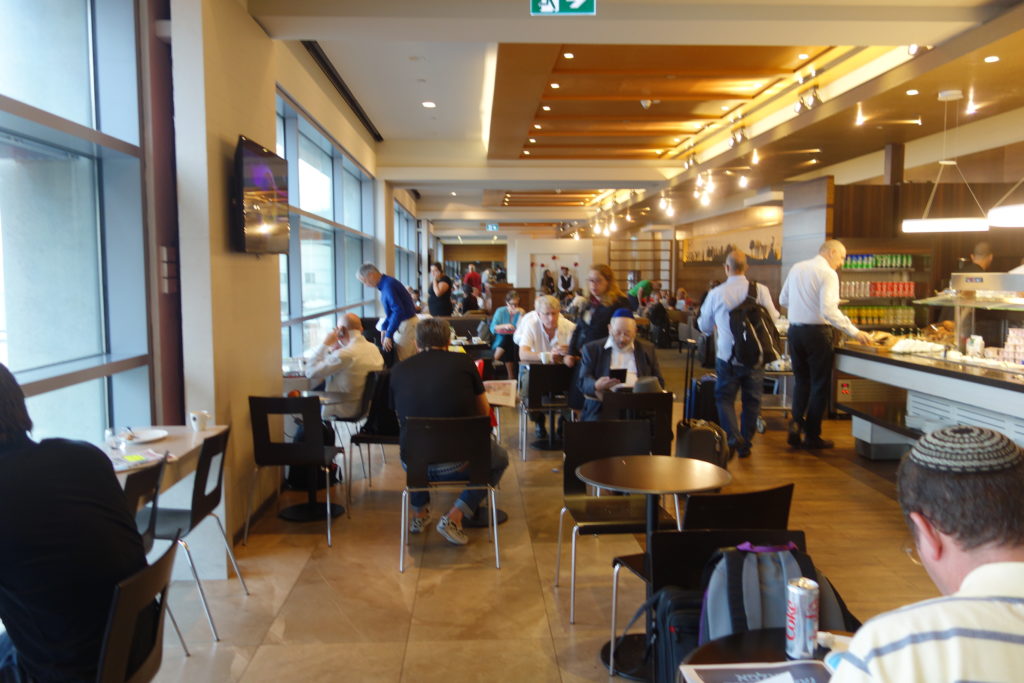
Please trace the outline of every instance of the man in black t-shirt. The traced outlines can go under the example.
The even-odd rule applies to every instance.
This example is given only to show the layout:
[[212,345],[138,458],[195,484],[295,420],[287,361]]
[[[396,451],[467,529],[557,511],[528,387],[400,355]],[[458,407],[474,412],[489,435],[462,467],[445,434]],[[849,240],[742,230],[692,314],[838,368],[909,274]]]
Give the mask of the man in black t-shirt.
[[[409,417],[465,417],[489,414],[490,410],[481,378],[474,364],[465,354],[449,352],[450,326],[446,320],[423,319],[417,327],[417,345],[420,352],[396,365],[391,371],[390,384],[391,402],[402,424]],[[478,489],[464,490],[450,510],[440,518],[436,530],[449,541],[458,545],[465,545],[469,540],[462,529],[463,516],[474,517],[487,491]],[[412,492],[409,497],[413,512],[410,524],[410,533],[421,533],[430,521],[429,492]],[[433,481],[448,481],[465,479],[468,462],[463,461],[430,465],[427,476]],[[491,444],[491,485],[497,485],[509,463],[506,451],[492,439]]]
[[7,368],[0,364],[0,617],[8,632],[0,635],[0,681],[91,681],[95,678],[115,584],[147,566],[142,540],[107,455],[87,443],[52,438],[36,443],[27,436],[33,425],[26,410],[23,392]]
[[452,279],[445,274],[441,263],[435,262],[430,265],[431,282],[428,288],[428,308],[431,316],[440,317],[449,317],[453,315],[452,288]]

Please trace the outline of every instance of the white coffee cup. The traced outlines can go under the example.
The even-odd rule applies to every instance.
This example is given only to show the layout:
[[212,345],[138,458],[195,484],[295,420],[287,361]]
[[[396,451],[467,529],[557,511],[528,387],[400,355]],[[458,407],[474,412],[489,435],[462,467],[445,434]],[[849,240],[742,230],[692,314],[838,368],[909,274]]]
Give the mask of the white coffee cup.
[[553,360],[553,354],[550,352],[540,352],[540,359],[543,364],[551,364]]
[[195,431],[201,431],[207,429],[211,417],[209,412],[204,410],[200,410],[196,411],[191,411],[189,415],[191,428]]

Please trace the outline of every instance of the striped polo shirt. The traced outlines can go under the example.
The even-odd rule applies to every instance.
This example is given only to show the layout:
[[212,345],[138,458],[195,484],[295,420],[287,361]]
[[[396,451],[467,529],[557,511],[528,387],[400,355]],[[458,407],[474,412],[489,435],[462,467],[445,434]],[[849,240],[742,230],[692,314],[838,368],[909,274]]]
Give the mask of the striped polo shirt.
[[1024,681],[1024,561],[983,564],[968,574],[957,594],[920,602],[880,615],[868,621],[856,634],[831,683],[845,683],[865,681],[921,682],[934,683],[961,681]]

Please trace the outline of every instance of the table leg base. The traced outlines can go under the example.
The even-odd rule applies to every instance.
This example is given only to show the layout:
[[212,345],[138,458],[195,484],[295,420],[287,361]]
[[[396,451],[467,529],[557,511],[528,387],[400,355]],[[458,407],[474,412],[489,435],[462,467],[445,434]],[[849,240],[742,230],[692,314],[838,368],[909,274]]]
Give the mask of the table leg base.
[[[478,509],[476,516],[472,517],[464,517],[462,523],[464,527],[471,528],[484,528],[488,527],[490,523],[489,518],[488,508],[481,505]],[[499,508],[497,511],[497,522],[500,526],[508,520],[508,514]]]
[[[627,635],[620,639],[616,646],[615,655],[615,674],[629,680],[648,682],[654,680],[653,664],[647,657],[647,635],[636,633]],[[609,669],[610,642],[603,644],[600,654],[601,662]]]
[[[298,504],[282,509],[278,514],[279,518],[293,522],[306,522],[319,520],[321,521],[325,520],[326,504],[319,502],[307,502]],[[345,508],[341,505],[331,503],[331,517],[335,518],[344,514]]]

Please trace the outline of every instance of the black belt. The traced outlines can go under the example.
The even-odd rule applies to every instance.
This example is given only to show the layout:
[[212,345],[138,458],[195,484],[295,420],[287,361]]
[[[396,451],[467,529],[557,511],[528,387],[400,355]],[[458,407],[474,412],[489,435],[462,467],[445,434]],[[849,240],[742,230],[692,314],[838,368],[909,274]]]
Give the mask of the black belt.
[[795,323],[791,323],[790,327],[814,328],[827,328],[831,326],[828,324],[809,324]]

